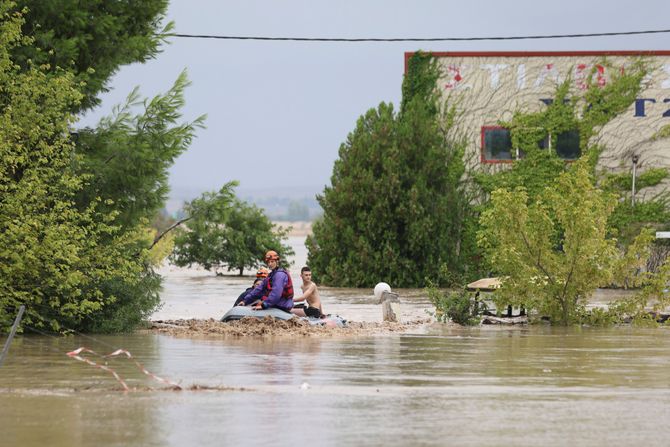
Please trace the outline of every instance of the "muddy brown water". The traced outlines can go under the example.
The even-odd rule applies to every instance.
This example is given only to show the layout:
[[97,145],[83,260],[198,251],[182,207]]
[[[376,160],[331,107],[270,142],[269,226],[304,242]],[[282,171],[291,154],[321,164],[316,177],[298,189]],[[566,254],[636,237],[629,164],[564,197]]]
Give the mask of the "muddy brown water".
[[[228,445],[411,446],[666,445],[670,412],[670,329],[616,328],[486,327],[464,328],[429,323],[404,333],[302,338],[277,336],[256,338],[212,336],[180,337],[145,332],[125,335],[58,338],[40,335],[17,336],[0,371],[0,446],[209,446]],[[194,269],[167,268],[163,305],[157,319],[220,317],[250,278],[216,277]],[[382,315],[369,290],[322,289],[326,310],[356,321],[379,321]],[[127,359],[87,357],[114,370],[133,391],[125,392],[111,374],[64,355],[81,345],[106,354],[119,347],[128,350],[150,372],[181,385],[184,391],[175,391],[146,375]],[[425,317],[428,304],[421,291],[401,291],[403,318]],[[602,290],[597,298],[607,301],[612,293]]]

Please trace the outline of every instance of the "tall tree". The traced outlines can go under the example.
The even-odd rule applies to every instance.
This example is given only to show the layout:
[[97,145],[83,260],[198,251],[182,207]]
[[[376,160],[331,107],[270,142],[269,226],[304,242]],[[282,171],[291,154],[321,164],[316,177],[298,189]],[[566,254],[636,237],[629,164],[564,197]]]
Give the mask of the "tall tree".
[[[75,146],[68,159],[70,168],[79,183],[71,198],[78,211],[96,210],[92,222],[111,226],[108,230],[92,239],[101,255],[113,254],[114,262],[132,267],[133,274],[98,276],[94,284],[95,293],[107,301],[87,314],[87,319],[72,321],[70,327],[94,331],[115,331],[131,329],[159,305],[160,278],[154,270],[156,247],[153,254],[146,253],[153,244],[146,231],[150,221],[163,206],[166,198],[168,169],[179,154],[185,151],[202,119],[179,125],[184,87],[188,84],[183,73],[169,92],[150,101],[140,101],[136,91],[131,94],[127,105],[118,109],[112,117],[102,121],[98,128],[72,132],[72,126],[62,133],[70,138]],[[80,98],[67,104],[70,111],[79,112],[99,103],[98,95],[105,90],[109,79],[122,64],[144,61],[156,55],[172,25],[161,26],[168,0],[151,0],[140,2],[58,0],[54,2],[31,1],[18,2],[28,16],[20,25],[31,35],[21,41],[21,45],[8,45],[7,57],[16,63],[22,73],[33,73],[39,66],[39,72],[59,84],[67,72],[72,84],[80,93]],[[33,153],[43,157],[50,140],[34,141]],[[132,116],[129,106],[144,105],[143,113]],[[8,11],[17,5],[10,3],[3,3]],[[90,275],[83,268],[80,275]]]
[[16,0],[18,10],[25,9],[25,20],[23,26],[23,34],[34,38],[33,45],[21,46],[13,49],[14,60],[22,66],[49,64],[50,70],[65,69],[75,74],[75,81],[84,83],[80,87],[84,95],[81,101],[74,108],[87,109],[100,103],[98,95],[106,91],[108,82],[120,66],[136,62],[143,62],[156,56],[172,27],[171,23],[163,25],[168,0],[119,1],[97,0]]
[[[383,103],[360,118],[355,129],[340,148],[329,186],[318,199],[324,211],[323,219],[315,223],[312,237],[308,240],[310,265],[322,282],[340,286],[369,286],[383,280],[399,287],[423,286],[427,277],[444,283],[446,272],[462,273],[468,254],[461,243],[468,226],[466,222],[472,216],[468,201],[462,189],[464,144],[452,136],[454,111],[440,107],[435,87],[440,72],[432,56],[418,53],[410,61],[403,85],[403,96],[400,112],[396,114],[392,105]],[[466,247],[475,246],[473,239]]]
[[[61,70],[47,73],[43,68],[29,67],[22,70],[12,61],[12,50],[22,43],[20,15],[11,12],[12,4],[3,0],[0,4],[0,80],[0,164],[0,327],[6,328],[19,305],[25,304],[27,308],[24,324],[58,330],[63,327],[81,327],[88,318],[115,302],[117,297],[104,290],[104,284],[119,277],[128,284],[136,284],[143,268],[142,256],[129,260],[125,253],[134,247],[140,235],[135,232],[121,232],[114,224],[114,214],[99,213],[97,200],[93,200],[85,207],[77,207],[74,199],[87,179],[74,169],[77,159],[68,131],[74,119],[70,111],[82,98],[72,74]],[[99,249],[104,242],[105,250]]]

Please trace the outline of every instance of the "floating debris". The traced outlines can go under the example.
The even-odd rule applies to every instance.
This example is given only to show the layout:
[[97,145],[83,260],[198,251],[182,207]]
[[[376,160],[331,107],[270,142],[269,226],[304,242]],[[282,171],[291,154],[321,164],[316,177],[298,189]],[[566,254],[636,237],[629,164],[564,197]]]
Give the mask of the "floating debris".
[[299,319],[279,320],[267,317],[262,319],[256,318],[244,318],[240,320],[223,323],[214,319],[163,320],[151,321],[149,331],[176,336],[195,336],[208,335],[231,336],[269,336],[324,337],[367,335],[395,333],[402,333],[430,323],[430,318],[405,322],[381,322],[377,323],[363,322],[348,322],[346,327],[339,327],[335,328],[312,325],[305,321]]

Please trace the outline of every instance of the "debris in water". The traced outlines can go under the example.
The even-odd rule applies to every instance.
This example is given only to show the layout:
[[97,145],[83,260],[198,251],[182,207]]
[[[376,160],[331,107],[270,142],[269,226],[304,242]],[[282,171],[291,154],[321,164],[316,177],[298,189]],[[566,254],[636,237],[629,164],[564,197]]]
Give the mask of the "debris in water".
[[400,323],[396,322],[382,322],[378,323],[360,322],[348,322],[346,327],[329,328],[318,325],[312,325],[299,319],[277,320],[270,317],[263,318],[245,318],[224,323],[214,319],[164,320],[151,321],[149,331],[176,336],[253,336],[270,336],[325,337],[369,335],[406,332],[424,325],[428,324],[432,321],[430,318]]

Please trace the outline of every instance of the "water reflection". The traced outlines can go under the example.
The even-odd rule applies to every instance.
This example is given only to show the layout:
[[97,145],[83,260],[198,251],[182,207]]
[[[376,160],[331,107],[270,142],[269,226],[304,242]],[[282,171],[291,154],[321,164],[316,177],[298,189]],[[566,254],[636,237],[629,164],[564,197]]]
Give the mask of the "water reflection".
[[[459,445],[563,445],[568,442],[585,445],[626,444],[633,441],[650,444],[664,429],[670,394],[667,388],[670,342],[667,329],[564,329],[537,327],[518,329],[472,328],[449,328],[436,324],[425,334],[337,339],[275,339],[261,341],[241,338],[184,339],[151,335],[100,337],[100,344],[82,338],[18,337],[4,367],[0,369],[0,420],[7,445],[37,446],[108,445],[283,445],[304,442],[316,429],[320,445],[442,445],[448,440]],[[112,346],[128,348],[151,371],[186,385],[235,386],[235,391],[142,392],[123,394],[112,376],[66,357],[63,353],[85,343],[102,353]],[[131,363],[118,360],[109,363],[134,387],[161,386],[140,373]],[[565,433],[565,426],[575,429]]]

